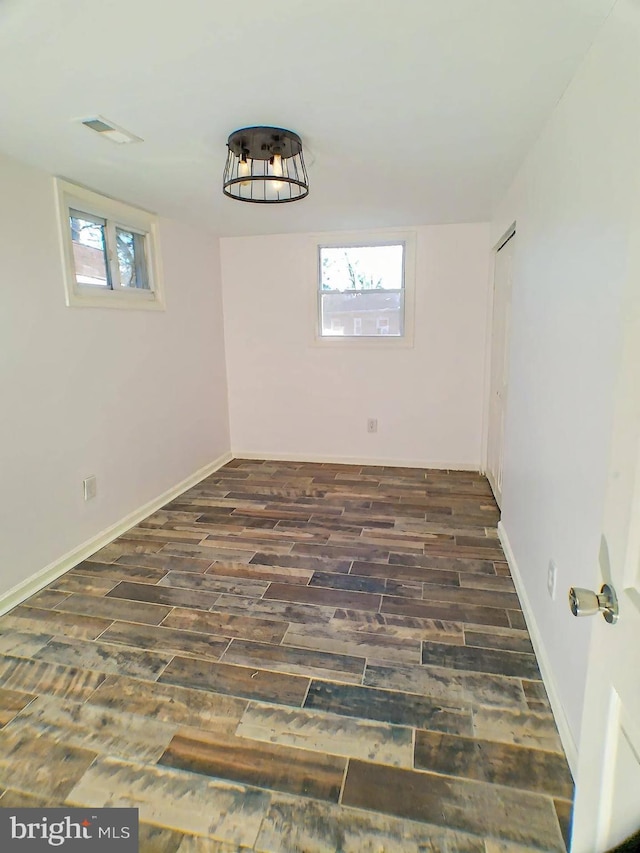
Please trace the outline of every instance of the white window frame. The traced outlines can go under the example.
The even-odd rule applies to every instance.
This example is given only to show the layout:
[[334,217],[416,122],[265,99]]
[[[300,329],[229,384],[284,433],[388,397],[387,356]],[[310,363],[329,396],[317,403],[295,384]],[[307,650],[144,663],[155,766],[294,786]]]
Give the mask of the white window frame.
[[[55,178],[55,185],[66,304],[70,307],[101,307],[141,310],[165,310],[159,250],[157,217],[153,214],[60,179]],[[111,276],[111,287],[77,283],[70,223],[70,209],[106,221],[107,251]],[[116,242],[116,228],[144,236],[144,249],[149,289],[120,286],[118,261],[115,250]]]
[[[314,266],[315,290],[313,303],[314,325],[315,329],[314,344],[321,347],[356,348],[405,348],[414,346],[414,321],[416,246],[416,233],[411,231],[393,229],[316,235],[312,239]],[[393,245],[404,244],[403,263],[404,316],[402,319],[402,334],[397,336],[381,335],[369,336],[357,335],[330,336],[322,334],[322,288],[320,250],[324,248],[342,248]]]

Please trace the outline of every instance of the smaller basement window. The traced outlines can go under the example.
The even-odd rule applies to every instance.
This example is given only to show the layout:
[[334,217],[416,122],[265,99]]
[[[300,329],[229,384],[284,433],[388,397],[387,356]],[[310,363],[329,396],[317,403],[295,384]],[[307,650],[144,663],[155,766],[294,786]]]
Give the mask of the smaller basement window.
[[65,279],[66,301],[69,306],[82,306],[156,309],[163,308],[161,296],[157,253],[156,218],[151,214],[57,179],[56,184]]
[[391,239],[370,234],[357,242],[325,243],[318,245],[318,337],[324,340],[365,339],[405,340],[409,338],[413,272],[413,235],[389,235]]

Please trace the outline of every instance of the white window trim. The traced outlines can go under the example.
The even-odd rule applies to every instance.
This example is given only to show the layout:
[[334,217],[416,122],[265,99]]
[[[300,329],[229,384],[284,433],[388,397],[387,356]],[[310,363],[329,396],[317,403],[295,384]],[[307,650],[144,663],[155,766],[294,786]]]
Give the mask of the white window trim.
[[[58,215],[59,237],[62,260],[66,304],[70,307],[90,307],[144,310],[165,310],[164,294],[159,249],[157,217],[151,213],[70,183],[60,178],[54,179]],[[116,227],[145,235],[145,254],[150,290],[118,288],[114,290],[89,284],[79,285],[76,280],[69,216],[70,208],[107,220],[107,229],[112,229],[114,234]]]
[[[312,344],[319,347],[388,349],[399,348],[412,348],[414,344],[415,283],[416,271],[416,233],[412,231],[387,229],[352,232],[327,233],[312,235],[311,248],[313,260],[313,271],[312,318],[314,333]],[[360,247],[393,244],[404,243],[404,309],[403,336],[378,335],[374,336],[325,336],[321,335],[320,276],[320,248],[345,247],[353,246]]]

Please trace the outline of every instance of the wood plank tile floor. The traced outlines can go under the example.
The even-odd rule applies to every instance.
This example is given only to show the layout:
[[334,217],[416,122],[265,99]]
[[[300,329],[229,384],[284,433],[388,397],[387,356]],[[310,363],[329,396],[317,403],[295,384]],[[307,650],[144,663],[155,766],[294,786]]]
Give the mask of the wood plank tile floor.
[[485,478],[473,473],[377,467],[234,460],[0,619],[0,806],[37,805],[136,806],[141,820],[140,851],[240,851],[374,853],[509,853],[564,850],[573,792],[572,781],[496,529],[498,511]]

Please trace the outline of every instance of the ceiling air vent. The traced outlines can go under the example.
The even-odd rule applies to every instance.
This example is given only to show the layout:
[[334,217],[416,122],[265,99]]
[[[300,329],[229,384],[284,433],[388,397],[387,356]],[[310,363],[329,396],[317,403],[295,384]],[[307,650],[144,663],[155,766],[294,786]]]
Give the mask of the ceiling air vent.
[[101,116],[97,116],[81,120],[81,124],[105,138],[116,144],[128,144],[142,142],[142,139]]

